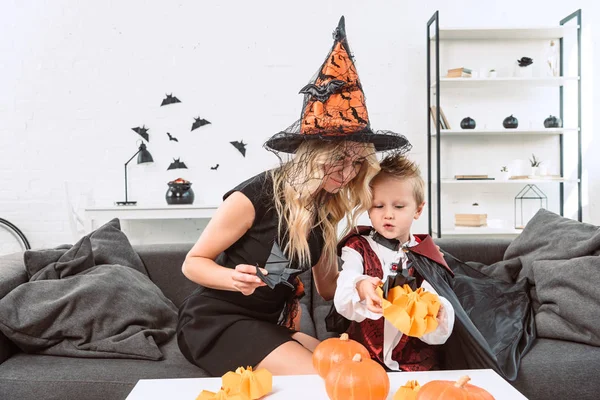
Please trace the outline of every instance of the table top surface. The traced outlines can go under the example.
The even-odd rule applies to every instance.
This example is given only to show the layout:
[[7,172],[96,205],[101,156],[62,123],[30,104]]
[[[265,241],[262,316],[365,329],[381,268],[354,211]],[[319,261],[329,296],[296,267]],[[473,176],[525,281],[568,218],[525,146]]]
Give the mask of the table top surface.
[[[491,369],[483,369],[481,370],[461,370],[418,372],[396,372],[388,373],[390,380],[390,392],[387,399],[392,399],[395,392],[409,380],[417,380],[421,386],[432,380],[456,380],[467,374],[472,379],[469,383],[485,389],[497,400],[508,399],[512,400],[527,399],[521,393]],[[195,400],[202,390],[218,391],[221,385],[221,378],[188,378],[184,379],[140,379],[126,400],[150,400],[154,399]],[[309,399],[313,400],[328,399],[325,388],[324,381],[317,375],[299,375],[295,376],[273,376],[273,391],[262,399],[269,400],[280,400]]]

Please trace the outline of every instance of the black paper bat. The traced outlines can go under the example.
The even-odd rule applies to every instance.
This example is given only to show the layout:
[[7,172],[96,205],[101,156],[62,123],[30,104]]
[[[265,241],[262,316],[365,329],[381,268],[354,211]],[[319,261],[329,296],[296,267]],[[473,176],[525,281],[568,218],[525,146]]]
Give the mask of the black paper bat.
[[181,103],[181,101],[176,97],[175,97],[171,94],[167,94],[165,99],[162,100],[161,106],[177,103]]
[[210,124],[212,123],[207,120],[202,118],[202,119],[198,117],[199,118],[195,118],[195,120],[192,126],[191,131],[208,124]]
[[174,137],[168,132],[166,133],[168,136],[170,141],[173,141],[178,142],[178,139]]
[[174,157],[174,160],[169,166],[167,170],[178,169],[187,169],[187,167],[184,162],[182,162],[181,163],[180,158],[175,159]]
[[211,170],[217,170],[219,168],[219,164],[217,164],[213,167],[210,167]]
[[271,252],[263,268],[267,270],[269,274],[263,275],[258,265],[256,273],[259,278],[273,290],[277,284],[282,284],[289,287],[293,290],[295,286],[293,283],[297,275],[303,272],[302,270],[298,269],[289,268],[290,262],[284,254],[278,244],[274,243],[272,247]]
[[145,139],[145,140],[149,142],[149,133],[148,135],[149,128],[146,128],[144,124],[142,127],[138,127],[132,128],[131,129]]
[[331,80],[325,84],[318,86],[314,84],[308,84],[302,88],[299,92],[303,94],[308,94],[317,100],[321,102],[325,102],[330,96],[346,84],[346,82],[339,80]]
[[246,144],[242,141],[234,141],[230,142],[245,158],[246,150]]

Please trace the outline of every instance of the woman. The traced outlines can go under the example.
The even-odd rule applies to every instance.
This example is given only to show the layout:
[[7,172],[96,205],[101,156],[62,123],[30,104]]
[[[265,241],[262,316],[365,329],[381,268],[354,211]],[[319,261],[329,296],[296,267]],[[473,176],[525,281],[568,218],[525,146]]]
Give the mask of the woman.
[[[187,256],[183,266],[183,274],[201,286],[181,306],[177,332],[180,349],[188,360],[216,377],[241,366],[264,367],[276,375],[304,374],[315,373],[312,364],[312,351],[319,341],[297,330],[299,317],[298,300],[304,290],[296,274],[311,268],[318,293],[325,299],[333,299],[338,271],[336,252],[338,222],[346,216],[349,226],[354,226],[357,215],[366,210],[370,202],[369,182],[379,169],[375,152],[393,150],[401,152],[409,149],[410,145],[404,137],[391,132],[375,133],[370,127],[362,90],[346,39],[343,16],[334,34],[334,45],[314,80],[300,91],[305,94],[302,119],[283,132],[274,135],[265,145],[270,151],[295,154],[293,158],[275,170],[264,172],[244,182],[226,194],[222,204]],[[286,274],[280,269],[265,267],[271,255],[280,252],[290,261]]]

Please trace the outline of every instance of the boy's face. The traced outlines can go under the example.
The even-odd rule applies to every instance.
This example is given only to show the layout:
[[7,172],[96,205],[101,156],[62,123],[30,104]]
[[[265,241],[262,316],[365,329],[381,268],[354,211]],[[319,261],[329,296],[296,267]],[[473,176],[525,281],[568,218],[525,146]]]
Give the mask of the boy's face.
[[398,239],[403,243],[408,240],[412,222],[420,217],[425,203],[417,205],[415,199],[413,181],[412,179],[398,179],[390,177],[383,177],[378,179],[372,186],[373,198],[372,206],[368,213],[372,224],[376,231],[383,236],[389,239]]

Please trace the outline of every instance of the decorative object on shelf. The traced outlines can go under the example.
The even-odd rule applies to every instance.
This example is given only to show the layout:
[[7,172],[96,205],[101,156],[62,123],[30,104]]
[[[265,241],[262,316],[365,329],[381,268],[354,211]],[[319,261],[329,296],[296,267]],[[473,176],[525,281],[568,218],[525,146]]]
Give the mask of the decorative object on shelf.
[[192,126],[191,131],[192,131],[205,125],[210,124],[211,124],[211,122],[203,118],[202,119],[198,117],[196,118],[194,118],[194,122]]
[[132,159],[137,155],[138,156],[137,160],[137,164],[152,163],[153,161],[152,155],[150,153],[147,149],[145,144],[142,142],[139,147],[137,152],[124,164],[125,190],[125,201],[118,201],[114,204],[121,206],[122,205],[135,205],[138,203],[135,201],[128,201],[128,187],[127,170],[127,166]]
[[148,142],[149,142],[149,133],[148,135],[149,128],[146,128],[144,124],[142,127],[138,127],[132,128],[131,129],[143,138]]
[[169,166],[167,169],[167,170],[178,169],[186,169],[188,168],[185,163],[180,161],[180,158],[175,159],[174,157],[172,164],[171,162]]
[[504,128],[509,129],[516,129],[518,126],[518,119],[511,114],[511,115],[505,118],[503,122],[503,124]]
[[476,121],[473,119],[469,117],[467,117],[462,119],[460,125],[462,129],[474,129],[476,126]]
[[176,97],[175,97],[171,94],[167,94],[165,98],[165,99],[162,100],[161,106],[169,105],[170,104],[181,103],[181,101]]
[[495,69],[491,69],[489,72],[489,78],[497,78],[497,71]]
[[533,64],[533,59],[532,59],[528,57],[522,57],[521,59],[517,60],[517,63],[515,67],[515,76],[518,77],[523,77],[527,78],[532,77],[532,69],[531,65]]
[[193,204],[195,196],[193,191],[191,187],[192,183],[182,178],[178,178],[178,179],[168,182],[168,189],[165,196],[167,204],[172,205]]
[[546,54],[547,71],[547,75],[551,77],[559,77],[559,56],[557,47],[554,40],[551,40],[548,48]]
[[539,174],[539,168],[542,162],[538,159],[536,157],[533,153],[532,155],[532,159],[530,159],[531,169],[531,175],[534,176],[538,176]]
[[560,118],[552,115],[549,116],[549,117],[544,120],[544,127],[547,128],[558,128],[562,127],[562,122]]
[[209,168],[212,170],[217,170],[219,168],[219,164],[218,163],[214,166]]
[[172,141],[179,142],[178,139],[173,136],[168,132],[165,133],[168,135],[169,139],[169,141]]
[[505,181],[509,180],[510,174],[507,167],[503,165],[500,171],[500,179],[504,181]]
[[460,227],[478,227],[487,226],[487,213],[483,212],[483,209],[478,202],[474,202],[467,208],[463,208],[462,213],[455,214],[455,226]]
[[472,75],[472,70],[467,68],[461,67],[462,68],[449,69],[447,74],[447,78],[470,78]]
[[548,201],[547,197],[542,190],[534,184],[528,184],[514,197],[514,209],[515,229],[523,229],[527,223],[540,208],[548,209]]
[[230,142],[245,158],[246,150],[246,146],[247,144],[242,141],[232,141]]

